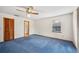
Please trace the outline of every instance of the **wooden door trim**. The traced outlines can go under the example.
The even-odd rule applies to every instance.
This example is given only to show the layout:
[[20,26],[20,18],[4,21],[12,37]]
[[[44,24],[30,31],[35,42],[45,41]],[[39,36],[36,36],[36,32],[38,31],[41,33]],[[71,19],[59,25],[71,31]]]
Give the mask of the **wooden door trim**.
[[[13,19],[14,21],[14,18],[3,17],[3,38],[5,42],[4,36],[5,38],[4,34],[5,36],[5,22],[4,24],[5,19]],[[15,37],[14,32],[13,33],[13,39]],[[15,29],[14,27],[13,31],[14,29]]]
[[25,30],[25,23],[28,22],[28,37],[29,35],[29,21],[24,20],[24,37],[26,37]]

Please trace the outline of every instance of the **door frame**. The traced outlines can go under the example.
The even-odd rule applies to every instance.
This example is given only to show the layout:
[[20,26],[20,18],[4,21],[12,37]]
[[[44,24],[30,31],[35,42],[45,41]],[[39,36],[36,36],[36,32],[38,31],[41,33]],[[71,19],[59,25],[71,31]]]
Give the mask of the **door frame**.
[[[13,19],[14,21],[14,18],[4,17],[3,18],[3,39],[5,42],[4,36],[5,38],[4,34],[5,36],[5,22],[4,24],[5,18],[9,19]],[[13,40],[15,37],[15,31],[13,33]],[[15,29],[16,28],[13,29],[14,31]],[[14,22],[14,24],[15,24],[15,23]],[[13,24],[13,26],[14,26],[14,25]]]
[[29,21],[24,20],[24,37],[26,37],[25,27],[25,23],[28,22],[28,30],[27,28],[28,32],[28,37],[29,35]]

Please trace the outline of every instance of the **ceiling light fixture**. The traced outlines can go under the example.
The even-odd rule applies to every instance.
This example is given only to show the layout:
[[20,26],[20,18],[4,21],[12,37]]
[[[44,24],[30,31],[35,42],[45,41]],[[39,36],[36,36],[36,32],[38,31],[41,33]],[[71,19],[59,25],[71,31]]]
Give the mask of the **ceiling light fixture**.
[[27,14],[27,17],[31,17],[31,14]]

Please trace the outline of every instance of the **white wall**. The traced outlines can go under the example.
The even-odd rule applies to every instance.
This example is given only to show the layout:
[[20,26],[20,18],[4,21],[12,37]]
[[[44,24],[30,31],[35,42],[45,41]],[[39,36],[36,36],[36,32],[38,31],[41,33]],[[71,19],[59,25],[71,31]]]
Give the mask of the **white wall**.
[[23,37],[24,35],[24,19],[22,18],[15,17],[14,20],[15,18],[14,24],[15,22],[15,27],[14,25],[15,30],[14,35],[15,33],[15,38]]
[[74,37],[73,35],[74,38],[73,43],[74,43],[76,47],[78,47],[77,42],[77,10],[74,10],[73,13],[73,29]]
[[30,34],[33,34],[34,32],[33,21],[32,20],[28,20],[26,17],[26,19],[21,17],[16,17],[12,15],[1,13],[0,14],[0,42],[4,41],[3,34],[4,36],[3,29],[3,17],[12,18],[14,18],[14,23],[15,21],[14,26],[15,30],[14,28],[15,34],[14,32],[15,38],[23,37],[24,35],[24,20],[30,21]]
[[[35,20],[35,27],[37,34],[44,35],[45,36],[58,38],[67,40],[72,41],[73,41],[73,26],[72,22],[73,24],[72,20],[73,16],[72,18],[72,13],[68,14],[62,15],[55,17],[45,18],[43,19]],[[62,33],[56,33],[52,32],[52,26],[53,20],[57,20],[61,22],[61,29]]]
[[78,51],[79,53],[79,7],[77,10],[77,42],[76,40],[77,43]]
[[2,26],[3,22],[1,14],[0,16],[0,42],[4,41],[3,40],[3,24]]

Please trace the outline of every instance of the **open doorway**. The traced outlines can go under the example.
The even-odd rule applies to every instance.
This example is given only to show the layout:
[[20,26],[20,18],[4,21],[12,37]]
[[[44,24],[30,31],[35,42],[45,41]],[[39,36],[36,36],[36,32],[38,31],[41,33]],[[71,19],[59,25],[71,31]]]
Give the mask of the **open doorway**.
[[29,21],[24,21],[24,37],[28,37],[29,35]]

